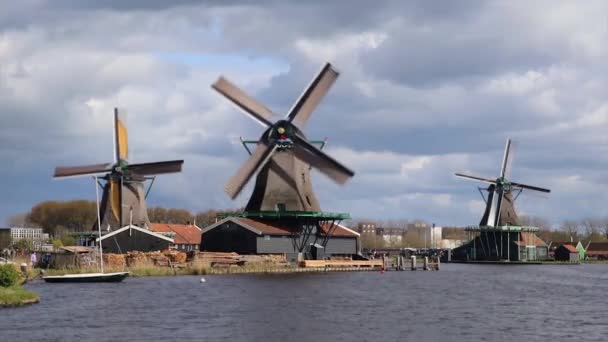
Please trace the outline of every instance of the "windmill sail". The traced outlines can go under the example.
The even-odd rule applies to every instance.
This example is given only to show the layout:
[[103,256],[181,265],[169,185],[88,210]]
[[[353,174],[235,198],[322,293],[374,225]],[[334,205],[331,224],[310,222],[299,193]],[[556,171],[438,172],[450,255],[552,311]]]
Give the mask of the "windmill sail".
[[301,129],[337,78],[339,74],[330,63],[326,63],[283,119],[272,122],[274,115],[272,111],[249,96],[233,84],[221,76],[211,87],[230,100],[248,115],[255,119],[267,128],[260,138],[256,149],[226,185],[226,191],[233,200],[257,172],[255,188],[245,209],[252,212],[274,210],[279,207],[292,211],[321,211],[318,202],[313,192],[310,180],[310,167],[315,168],[339,184],[343,184],[354,175],[352,171],[316,147],[307,140]]

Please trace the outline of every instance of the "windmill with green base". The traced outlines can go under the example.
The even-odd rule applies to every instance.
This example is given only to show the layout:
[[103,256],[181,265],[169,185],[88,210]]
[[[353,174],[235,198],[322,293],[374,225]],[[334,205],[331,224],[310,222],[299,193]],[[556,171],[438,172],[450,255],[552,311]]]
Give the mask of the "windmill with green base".
[[511,168],[512,156],[512,144],[511,139],[507,139],[506,145],[499,177],[494,180],[486,178],[457,173],[457,177],[478,181],[487,184],[487,188],[478,188],[487,205],[479,225],[465,228],[469,236],[469,242],[453,251],[452,259],[456,261],[505,262],[535,262],[547,258],[547,246],[537,235],[539,228],[521,225],[513,203],[524,190],[549,193],[549,189],[529,185],[510,181],[507,174]]
[[[310,179],[310,171],[313,167],[337,183],[343,184],[354,175],[352,171],[321,150],[325,142],[309,141],[303,131],[304,126],[317,106],[340,74],[327,62],[284,118],[276,120],[277,114],[247,95],[235,85],[221,77],[211,87],[230,100],[248,115],[266,128],[258,140],[250,141],[241,141],[251,156],[227,183],[226,192],[232,199],[236,198],[253,176],[257,174],[253,192],[243,212],[237,216],[288,229],[292,232],[292,244],[295,252],[315,259],[311,246],[325,246],[335,227],[341,220],[351,218],[348,214],[323,212],[313,191]],[[253,150],[247,146],[252,144],[256,145]]]

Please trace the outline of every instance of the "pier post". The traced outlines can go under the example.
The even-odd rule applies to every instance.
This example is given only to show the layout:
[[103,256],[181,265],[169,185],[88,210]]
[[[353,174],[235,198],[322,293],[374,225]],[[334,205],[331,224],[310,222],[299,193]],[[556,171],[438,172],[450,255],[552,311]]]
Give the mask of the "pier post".
[[412,256],[411,257],[411,270],[414,271],[416,270],[416,256],[414,255]]
[[426,257],[425,255],[424,260],[423,270],[428,271],[429,269],[429,259],[427,255]]
[[440,258],[439,256],[437,257],[436,270],[439,271],[440,269]]

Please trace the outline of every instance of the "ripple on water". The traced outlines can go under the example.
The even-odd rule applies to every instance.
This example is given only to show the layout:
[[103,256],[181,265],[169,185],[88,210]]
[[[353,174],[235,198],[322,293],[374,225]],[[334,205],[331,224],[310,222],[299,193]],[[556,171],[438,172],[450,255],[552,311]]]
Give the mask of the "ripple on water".
[[604,296],[608,288],[608,265],[548,266],[444,265],[441,272],[374,272],[321,274],[208,276],[203,284],[199,277],[131,278],[120,284],[53,284],[35,283],[27,286],[42,296],[41,305],[0,311],[0,340],[90,341],[110,341],[123,340],[142,341],[191,339],[211,341],[380,341],[412,340],[429,341],[505,341],[522,340],[533,341],[562,340],[569,337],[590,341],[605,341],[608,334],[608,304]]

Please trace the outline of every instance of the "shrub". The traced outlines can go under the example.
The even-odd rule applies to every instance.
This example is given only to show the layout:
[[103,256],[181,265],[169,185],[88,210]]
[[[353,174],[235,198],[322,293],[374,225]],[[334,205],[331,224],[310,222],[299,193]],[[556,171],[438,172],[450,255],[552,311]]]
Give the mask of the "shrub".
[[0,265],[0,287],[9,287],[18,284],[20,279],[20,275],[13,265],[9,264],[5,265]]

